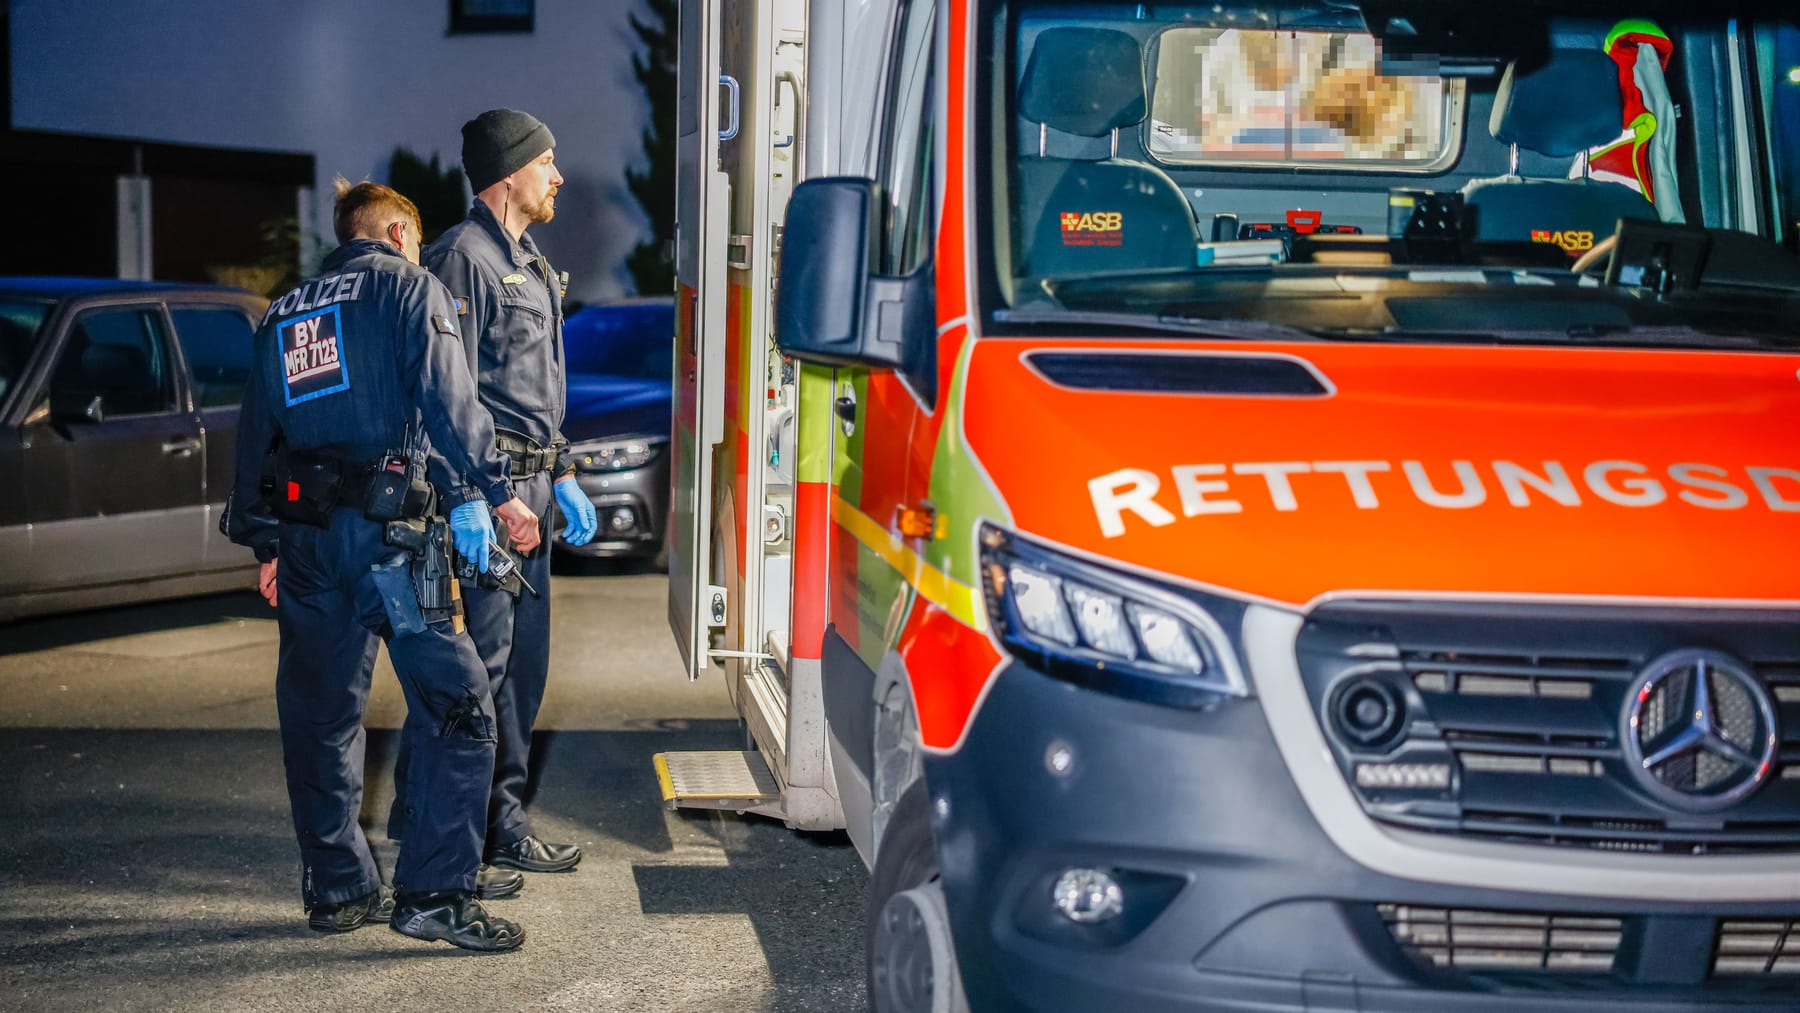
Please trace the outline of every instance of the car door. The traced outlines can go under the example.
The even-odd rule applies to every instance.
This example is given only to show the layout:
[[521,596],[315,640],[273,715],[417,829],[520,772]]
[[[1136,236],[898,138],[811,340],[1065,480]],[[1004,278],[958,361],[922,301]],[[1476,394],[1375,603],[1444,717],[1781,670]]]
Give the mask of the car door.
[[202,502],[207,506],[206,529],[203,535],[202,566],[208,570],[247,565],[253,558],[245,548],[232,544],[217,529],[218,519],[234,480],[237,421],[252,359],[255,324],[247,307],[231,303],[171,300],[168,305],[169,315],[192,384],[194,405],[200,417],[203,465]]
[[203,552],[203,445],[198,416],[188,408],[188,392],[158,303],[127,303],[79,308],[64,325],[52,365],[22,426],[21,438],[28,520],[32,525],[31,590],[65,590],[195,571]]
[[25,409],[23,402],[28,398],[39,355],[39,347],[54,324],[55,299],[36,293],[0,293],[0,488],[6,491],[0,494],[0,600],[24,589],[30,572],[31,527],[26,504],[22,439],[15,420]]

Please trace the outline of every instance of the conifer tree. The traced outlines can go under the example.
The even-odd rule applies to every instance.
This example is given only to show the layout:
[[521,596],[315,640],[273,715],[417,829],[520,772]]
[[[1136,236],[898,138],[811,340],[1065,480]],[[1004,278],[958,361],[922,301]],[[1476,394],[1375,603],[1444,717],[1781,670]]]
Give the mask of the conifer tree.
[[648,97],[650,116],[641,136],[644,161],[642,169],[627,169],[626,184],[647,217],[649,236],[628,255],[626,263],[639,294],[671,293],[675,287],[672,254],[675,221],[676,129],[676,74],[678,55],[678,0],[644,0],[645,16],[631,15],[631,24],[643,46],[633,58],[633,72]]

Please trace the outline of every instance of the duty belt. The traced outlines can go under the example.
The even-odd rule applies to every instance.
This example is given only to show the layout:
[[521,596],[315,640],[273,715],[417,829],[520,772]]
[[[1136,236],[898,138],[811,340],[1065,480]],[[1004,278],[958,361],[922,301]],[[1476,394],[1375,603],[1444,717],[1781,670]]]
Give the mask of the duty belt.
[[538,446],[535,441],[506,432],[496,432],[496,448],[512,461],[511,477],[516,479],[527,477],[554,467],[562,449],[560,444],[545,448]]

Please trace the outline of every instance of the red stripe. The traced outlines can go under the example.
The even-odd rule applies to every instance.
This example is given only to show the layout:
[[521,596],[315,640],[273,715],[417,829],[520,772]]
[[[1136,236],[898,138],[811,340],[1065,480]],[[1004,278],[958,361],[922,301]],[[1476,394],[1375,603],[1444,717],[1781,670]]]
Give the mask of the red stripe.
[[830,504],[832,485],[820,482],[800,482],[796,491],[794,526],[794,581],[792,637],[793,657],[818,660],[822,655],[822,640],[827,614],[828,548],[831,531]]

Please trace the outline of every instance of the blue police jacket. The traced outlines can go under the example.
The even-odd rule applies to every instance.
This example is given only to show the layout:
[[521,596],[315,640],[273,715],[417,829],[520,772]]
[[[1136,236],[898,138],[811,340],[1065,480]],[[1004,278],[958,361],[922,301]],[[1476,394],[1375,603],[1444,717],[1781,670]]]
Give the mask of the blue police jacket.
[[332,450],[350,464],[374,464],[388,451],[407,452],[415,463],[429,458],[428,478],[443,492],[466,483],[496,508],[511,500],[510,462],[495,449],[492,421],[481,406],[467,368],[455,310],[448,292],[436,279],[384,242],[359,238],[341,246],[324,261],[323,273],[274,301],[257,331],[252,372],[240,414],[234,486],[224,528],[233,541],[250,546],[264,563],[275,556],[277,524],[259,501],[263,456],[277,438],[295,450]]
[[[488,207],[476,199],[464,220],[445,232],[424,254],[423,263],[449,290],[454,299],[469,369],[476,379],[481,402],[489,410],[495,427],[515,432],[546,448],[562,440],[560,430],[566,407],[566,385],[562,336],[562,289],[556,273],[527,233],[515,242]],[[473,493],[450,496],[451,503],[473,497]],[[568,471],[567,463],[559,461],[556,471]]]

